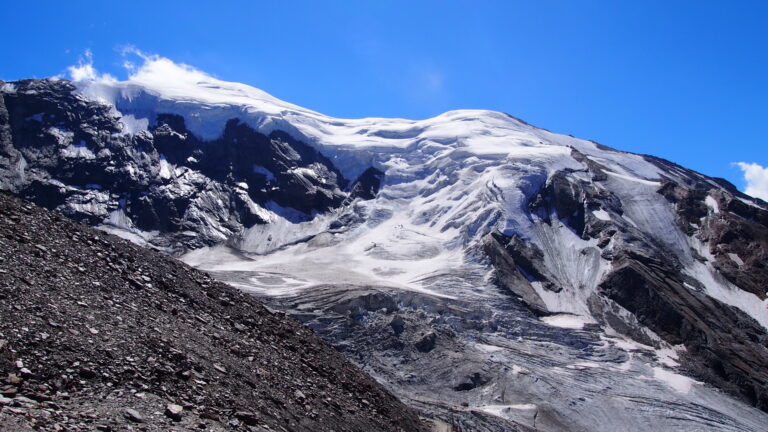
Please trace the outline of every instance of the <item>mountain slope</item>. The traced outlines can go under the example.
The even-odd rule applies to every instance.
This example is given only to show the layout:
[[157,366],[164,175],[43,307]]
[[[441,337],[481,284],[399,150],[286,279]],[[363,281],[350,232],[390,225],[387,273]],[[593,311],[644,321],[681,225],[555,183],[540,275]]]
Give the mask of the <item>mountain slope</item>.
[[[136,192],[121,201],[125,189],[102,188],[106,207],[92,223],[183,254],[181,258],[301,319],[400,396],[423,411],[470,430],[502,430],[514,423],[545,430],[658,430],[760,430],[766,408],[768,310],[763,283],[768,279],[768,215],[766,204],[739,193],[733,186],[653,157],[620,152],[598,144],[541,130],[503,113],[473,110],[453,111],[428,120],[378,119],[335,119],[278,100],[254,88],[222,81],[160,59],[147,63],[130,81],[69,83],[40,81],[6,84],[3,96],[9,114],[4,141],[4,187],[42,203],[51,196],[65,196],[47,205],[75,215],[89,209],[61,178],[62,159],[85,161],[70,139],[44,142],[24,138],[25,127],[47,137],[61,120],[56,116],[38,118],[35,107],[14,115],[51,87],[50,104],[70,97],[89,109],[106,110],[95,119],[69,123],[70,133],[83,137],[82,146],[96,155],[117,140],[130,149],[145,141],[148,152],[122,159],[134,172],[147,174],[147,182],[130,181]],[[242,177],[242,170],[227,168],[225,177],[211,174],[213,166],[232,166],[237,158],[213,158],[210,168],[195,166],[184,140],[193,141],[192,151],[216,148],[219,154],[237,154],[240,148],[263,148],[270,161],[279,161],[285,142],[298,152],[292,163],[275,163],[264,176]],[[176,197],[207,196],[178,217],[184,223],[147,230],[138,227],[141,206],[164,209]],[[238,189],[248,191],[250,213],[266,216],[243,223],[238,207],[209,205],[237,201]],[[240,221],[217,236],[209,236],[212,218]],[[91,123],[109,120],[118,133],[100,139]],[[305,197],[319,194],[337,198],[302,208]],[[251,147],[263,137],[281,142],[281,146]],[[50,166],[34,153],[60,155]],[[64,184],[41,193],[30,184]],[[335,181],[307,183],[297,177],[331,178]],[[235,127],[244,141],[229,139]],[[181,179],[189,175],[204,179],[197,183]],[[715,390],[724,389],[738,401]]]
[[[0,421],[1,430],[133,430],[134,425],[142,430],[328,430],[422,430],[416,415],[299,323],[279,313],[270,312],[252,298],[170,258],[72,222],[0,192],[0,312],[0,370],[3,376]],[[169,404],[177,405],[178,413],[169,411]]]

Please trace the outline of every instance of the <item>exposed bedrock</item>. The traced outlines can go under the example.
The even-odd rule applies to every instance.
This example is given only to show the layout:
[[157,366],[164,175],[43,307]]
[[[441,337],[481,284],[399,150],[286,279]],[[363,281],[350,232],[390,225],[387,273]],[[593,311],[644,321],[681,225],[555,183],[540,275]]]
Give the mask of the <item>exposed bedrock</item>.
[[[694,173],[688,183],[665,181],[657,191],[664,196],[686,244],[682,250],[651,233],[640,232],[634,222],[622,219],[622,200],[602,186],[603,177],[593,171],[604,168],[589,160],[585,172],[563,171],[555,173],[529,203],[533,217],[548,225],[558,222],[567,225],[581,238],[598,240],[583,247],[584,253],[597,246],[608,267],[587,300],[591,315],[602,325],[646,345],[658,345],[658,338],[671,345],[685,345],[684,366],[690,374],[721,388],[764,410],[768,410],[768,338],[765,328],[741,309],[725,303],[708,293],[720,290],[733,293],[742,290],[755,295],[753,302],[765,298],[768,276],[768,212],[746,200],[733,188],[729,191]],[[494,268],[496,281],[499,286],[521,298],[529,308],[541,315],[557,312],[549,309],[542,297],[547,291],[558,292],[567,288],[548,269],[545,256],[553,252],[538,248],[536,239],[525,241],[515,234],[507,235],[496,232],[484,238],[484,250]],[[711,280],[691,270],[696,260],[715,277]],[[595,210],[606,212],[600,217],[591,217]],[[698,244],[702,244],[707,256],[702,256]]]
[[92,225],[113,226],[125,232],[136,231],[138,237],[157,246],[176,251],[222,242],[253,225],[268,223],[276,214],[294,221],[309,220],[316,214],[329,211],[354,198],[370,199],[376,195],[383,179],[382,172],[370,167],[351,185],[326,157],[313,148],[280,131],[264,135],[235,119],[228,121],[220,138],[209,141],[201,140],[188,130],[182,116],[159,113],[151,124],[125,126],[126,122],[106,106],[87,101],[73,93],[74,87],[67,81],[19,81],[14,92],[2,93],[0,100],[0,188],[12,191],[36,203]]
[[557,286],[553,284],[537,269],[542,266],[533,264],[537,260],[541,260],[541,252],[533,245],[521,245],[522,241],[516,236],[509,237],[497,232],[484,237],[483,249],[494,267],[496,282],[501,288],[518,297],[535,312],[542,313],[548,312],[547,308],[540,296],[530,283],[538,280],[543,282],[554,290],[559,290]]
[[713,266],[733,284],[764,299],[768,288],[768,212],[744,200],[737,191],[733,194],[714,188],[690,188],[668,181],[658,192],[665,196],[675,207],[680,229],[708,245],[708,251],[714,258]]
[[614,269],[599,286],[600,294],[609,298],[634,314],[640,322],[672,345],[684,344],[687,350],[683,360],[691,373],[728,391],[739,395],[750,403],[764,410],[768,410],[768,362],[768,337],[764,328],[744,313],[699,291],[690,289],[674,270],[659,261],[627,252],[614,261]]
[[530,200],[528,207],[531,213],[539,217],[548,224],[552,223],[553,218],[558,219],[573,229],[580,237],[587,238],[599,236],[602,231],[609,230],[610,224],[605,220],[595,217],[592,212],[601,210],[621,215],[623,211],[620,199],[606,188],[596,187],[597,182],[605,179],[605,174],[601,170],[601,165],[588,159],[576,150],[572,149],[571,153],[575,160],[583,161],[587,168],[582,171],[565,170],[557,172],[550,177],[542,189]]

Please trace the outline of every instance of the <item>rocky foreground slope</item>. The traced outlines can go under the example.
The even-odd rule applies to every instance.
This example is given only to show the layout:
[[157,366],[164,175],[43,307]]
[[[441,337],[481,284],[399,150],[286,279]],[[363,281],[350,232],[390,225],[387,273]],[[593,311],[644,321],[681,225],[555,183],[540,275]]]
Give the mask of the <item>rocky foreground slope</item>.
[[271,312],[251,297],[169,257],[139,247],[111,235],[81,225],[0,192],[0,408],[0,430],[7,431],[117,431],[224,430],[247,431],[423,431],[417,415],[299,323],[281,313]]

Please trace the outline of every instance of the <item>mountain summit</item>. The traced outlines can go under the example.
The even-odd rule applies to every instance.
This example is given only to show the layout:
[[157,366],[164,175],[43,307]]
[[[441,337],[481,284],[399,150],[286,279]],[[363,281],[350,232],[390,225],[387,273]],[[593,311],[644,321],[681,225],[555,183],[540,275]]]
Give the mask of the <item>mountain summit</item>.
[[380,119],[336,119],[280,101],[253,87],[221,81],[162,59],[154,59],[125,81],[29,80],[3,84],[0,102],[0,186],[39,204],[150,247],[166,251],[300,319],[410,405],[460,430],[761,430],[768,416],[768,315],[765,286],[768,275],[768,204],[739,193],[734,186],[655,157],[621,152],[599,144],[542,130],[504,113],[475,110],[452,111],[428,120]]

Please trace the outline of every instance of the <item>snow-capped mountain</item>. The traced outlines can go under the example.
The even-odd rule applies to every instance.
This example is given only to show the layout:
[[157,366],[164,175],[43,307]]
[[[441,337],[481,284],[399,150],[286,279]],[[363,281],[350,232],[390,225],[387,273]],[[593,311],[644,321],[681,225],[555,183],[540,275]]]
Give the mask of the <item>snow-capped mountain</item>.
[[183,259],[301,319],[403,399],[427,415],[468,430],[762,430],[768,417],[768,315],[765,283],[768,279],[768,205],[738,192],[733,186],[654,157],[620,152],[593,142],[544,131],[504,113],[474,110],[452,111],[431,119],[336,119],[292,105],[246,85],[222,81],[157,58],[125,81],[79,82],[34,80],[3,84],[0,102],[0,185],[36,202],[128,238],[181,255]]

